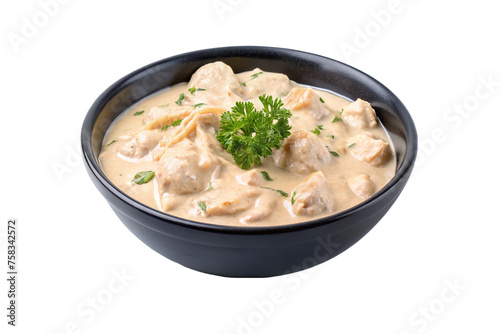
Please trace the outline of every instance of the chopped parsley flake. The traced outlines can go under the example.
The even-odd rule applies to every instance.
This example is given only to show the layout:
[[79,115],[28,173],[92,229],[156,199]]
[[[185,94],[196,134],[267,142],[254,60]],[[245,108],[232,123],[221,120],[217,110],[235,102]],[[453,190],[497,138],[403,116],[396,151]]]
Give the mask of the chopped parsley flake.
[[320,131],[323,130],[324,130],[323,127],[323,125],[318,125],[315,129],[311,131],[313,133],[317,135],[320,135]]
[[266,181],[274,181],[274,179],[272,179],[267,171],[261,171],[261,173]]
[[338,157],[339,155],[337,152],[333,151],[329,151],[333,156]]
[[292,206],[295,202],[296,191],[293,191],[292,194],[291,201]]
[[197,108],[202,106],[207,104],[205,103],[199,103],[192,105],[193,108]]
[[194,95],[196,91],[204,91],[207,89],[201,88],[195,88],[194,86],[188,89],[188,91],[193,95]]
[[179,120],[174,120],[176,121],[172,122],[171,126],[177,126],[181,124],[182,120],[183,119],[177,119]]
[[137,116],[143,114],[144,112],[144,110],[140,111],[135,112],[133,116]]
[[140,185],[148,182],[154,177],[155,173],[152,171],[143,171],[137,173],[132,181],[133,182]]
[[116,140],[112,139],[114,140],[112,140],[105,146],[110,146],[112,144],[116,142]]
[[259,75],[263,74],[262,70],[261,72],[256,73],[251,75],[252,78],[250,80],[256,79]]
[[288,194],[285,192],[281,190],[277,189],[270,188],[268,187],[264,187],[262,186],[261,188],[272,190],[277,192],[281,194],[282,196],[287,197],[288,197]]
[[320,97],[319,99],[321,103],[325,103],[325,101]]
[[178,100],[175,101],[175,103],[179,106],[181,106],[183,99],[184,101],[185,95],[184,93],[181,93],[178,99]]
[[353,148],[354,147],[356,143],[351,143],[353,144],[348,145],[348,148]]
[[344,121],[339,117],[337,116],[336,115],[332,121],[332,123],[337,123],[335,122]]
[[206,203],[202,201],[198,201],[200,202],[197,202],[197,204],[202,211],[206,211],[207,207]]

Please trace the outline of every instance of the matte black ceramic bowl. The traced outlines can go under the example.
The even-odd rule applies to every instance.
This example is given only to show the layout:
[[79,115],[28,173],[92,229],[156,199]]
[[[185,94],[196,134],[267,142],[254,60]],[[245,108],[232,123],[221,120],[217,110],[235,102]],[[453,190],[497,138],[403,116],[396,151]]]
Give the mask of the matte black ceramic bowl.
[[[82,145],[85,164],[91,179],[127,228],[149,247],[168,258],[185,266],[203,272],[230,277],[262,277],[279,275],[306,269],[330,259],[344,251],[363,237],[386,213],[402,191],[411,173],[417,152],[417,136],[415,127],[410,115],[400,100],[383,85],[363,72],[329,58],[294,50],[275,48],[246,46],[208,49],[174,56],[154,63],[137,70],[114,83],[92,105],[84,121],[82,131]],[[233,227],[213,225],[184,219],[169,215],[137,202],[114,186],[101,170],[98,157],[106,130],[113,120],[129,106],[152,93],[177,83],[188,81],[197,68],[207,63],[221,60],[231,66],[235,73],[260,68],[266,71],[285,73],[290,79],[299,83],[328,89],[352,99],[361,98],[370,102],[389,133],[394,145],[397,157],[397,169],[394,178],[382,189],[369,199],[345,211],[323,218],[296,224],[271,227]]]

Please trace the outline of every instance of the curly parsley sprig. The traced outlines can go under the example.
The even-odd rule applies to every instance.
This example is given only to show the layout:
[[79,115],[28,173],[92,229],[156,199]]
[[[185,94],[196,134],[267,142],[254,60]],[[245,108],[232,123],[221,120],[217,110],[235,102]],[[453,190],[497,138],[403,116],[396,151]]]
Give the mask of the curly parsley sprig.
[[261,163],[261,157],[266,157],[272,154],[272,148],[278,149],[282,146],[282,141],[289,136],[291,127],[287,121],[291,116],[291,112],[287,109],[283,108],[283,102],[278,98],[273,100],[272,96],[262,95],[258,97],[264,107],[260,110],[257,110],[252,102],[237,102],[231,110],[226,112],[221,115],[220,129],[217,133],[216,137],[225,149],[232,155],[235,162],[241,169],[249,169],[254,165]]

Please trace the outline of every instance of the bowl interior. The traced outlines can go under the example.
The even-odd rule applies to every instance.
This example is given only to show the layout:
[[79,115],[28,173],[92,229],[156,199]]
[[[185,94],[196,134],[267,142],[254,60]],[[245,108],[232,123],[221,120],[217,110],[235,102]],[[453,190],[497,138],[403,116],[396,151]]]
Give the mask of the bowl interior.
[[353,100],[359,97],[370,102],[376,111],[379,118],[388,132],[393,143],[396,154],[396,175],[385,188],[389,187],[412,168],[416,153],[416,132],[412,119],[403,104],[393,93],[380,83],[366,74],[343,63],[321,56],[294,50],[263,47],[227,47],[192,52],[164,59],[137,70],[124,77],[111,86],[95,101],[85,119],[82,131],[82,147],[91,169],[101,180],[105,180],[109,186],[113,187],[100,168],[98,158],[105,133],[111,123],[129,106],[157,91],[175,84],[188,81],[193,73],[204,64],[216,61],[222,61],[233,68],[234,73],[251,70],[257,67],[265,71],[285,73],[290,79],[298,83],[330,90]]

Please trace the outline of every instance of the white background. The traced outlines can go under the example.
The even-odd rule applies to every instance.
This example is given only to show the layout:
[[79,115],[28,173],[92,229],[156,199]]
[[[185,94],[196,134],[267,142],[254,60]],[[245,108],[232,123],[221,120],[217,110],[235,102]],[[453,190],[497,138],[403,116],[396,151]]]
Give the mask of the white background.
[[[491,1],[477,0],[464,5],[451,1],[369,0],[348,2],[244,0],[139,1],[3,1],[0,10],[2,59],[1,66],[2,117],[1,126],[1,270],[6,273],[6,221],[11,216],[19,219],[18,327],[6,326],[7,284],[3,278],[0,285],[1,333],[310,333],[500,333],[500,303],[500,248],[498,135],[500,91],[499,42],[500,21]],[[409,183],[392,209],[364,239],[335,259],[300,274],[264,279],[230,279],[195,272],[163,258],[141,243],[121,223],[88,178],[80,156],[80,128],[86,112],[97,96],[117,79],[148,63],[187,51],[229,45],[262,45],[299,49],[343,61],[375,77],[399,96],[414,118],[420,138],[419,160]]]

